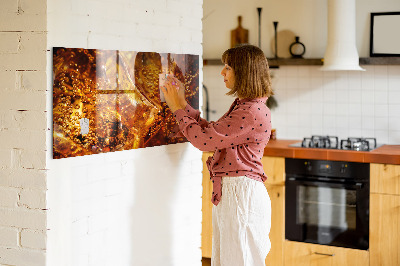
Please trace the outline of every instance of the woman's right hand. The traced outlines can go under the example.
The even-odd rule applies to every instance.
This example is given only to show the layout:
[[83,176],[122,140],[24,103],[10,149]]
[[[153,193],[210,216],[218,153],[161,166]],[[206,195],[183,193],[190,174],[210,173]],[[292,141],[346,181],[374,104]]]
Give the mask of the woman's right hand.
[[178,87],[178,94],[180,105],[186,107],[187,103],[185,95],[185,87],[183,83],[178,79],[172,75],[168,75],[167,80],[171,82],[171,84],[172,84]]
[[172,76],[168,75],[165,85],[162,89],[167,103],[172,112],[174,112],[178,109],[183,109],[187,106],[187,102],[185,98],[185,88],[183,84],[176,78]]

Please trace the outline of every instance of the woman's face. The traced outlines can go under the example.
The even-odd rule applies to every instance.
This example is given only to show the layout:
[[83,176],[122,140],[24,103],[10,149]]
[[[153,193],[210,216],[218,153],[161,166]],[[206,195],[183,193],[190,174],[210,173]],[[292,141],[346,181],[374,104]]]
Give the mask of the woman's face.
[[234,88],[235,81],[235,77],[233,69],[228,65],[226,63],[223,69],[222,68],[221,75],[223,76],[225,85],[227,88],[232,89]]

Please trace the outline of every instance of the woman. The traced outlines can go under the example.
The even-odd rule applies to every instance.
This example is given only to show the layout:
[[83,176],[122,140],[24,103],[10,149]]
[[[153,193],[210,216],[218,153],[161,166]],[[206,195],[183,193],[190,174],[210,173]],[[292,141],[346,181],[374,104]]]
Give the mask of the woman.
[[162,89],[167,103],[178,122],[180,130],[193,145],[203,151],[214,151],[214,155],[208,159],[207,164],[213,184],[213,193],[212,197],[213,207],[213,240],[212,265],[234,266],[239,265],[265,265],[265,259],[270,249],[269,235],[271,219],[271,203],[266,189],[263,183],[266,179],[261,162],[264,149],[268,142],[270,136],[271,124],[270,111],[266,105],[267,97],[272,94],[268,64],[266,58],[260,49],[251,45],[243,45],[226,50],[222,56],[222,61],[225,65],[221,72],[225,85],[229,90],[227,95],[232,95],[237,97],[227,112],[217,122],[208,122],[200,117],[200,112],[188,105],[185,99],[183,84],[173,77],[169,77],[168,81]]

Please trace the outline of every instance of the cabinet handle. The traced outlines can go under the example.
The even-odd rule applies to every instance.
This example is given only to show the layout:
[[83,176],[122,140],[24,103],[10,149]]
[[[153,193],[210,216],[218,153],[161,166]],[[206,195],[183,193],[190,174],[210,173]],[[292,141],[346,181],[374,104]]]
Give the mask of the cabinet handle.
[[336,255],[334,254],[321,253],[319,252],[314,252],[314,254],[318,255],[331,256],[332,256],[332,257]]

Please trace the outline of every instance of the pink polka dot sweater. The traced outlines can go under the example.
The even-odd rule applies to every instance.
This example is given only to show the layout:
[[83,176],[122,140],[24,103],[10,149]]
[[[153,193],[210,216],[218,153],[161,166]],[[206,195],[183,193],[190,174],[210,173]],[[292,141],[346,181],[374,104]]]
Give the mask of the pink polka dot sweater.
[[182,109],[175,111],[174,115],[178,122],[180,130],[188,140],[194,146],[202,151],[214,151],[214,155],[208,158],[207,163],[213,185],[213,193],[211,201],[214,205],[218,205],[222,197],[221,181],[224,176],[245,176],[263,182],[267,179],[261,163],[263,155],[264,149],[269,140],[271,127],[271,120],[270,111],[266,105],[267,97],[263,98],[235,100],[228,111],[217,122],[209,122],[200,117],[200,111],[194,109],[188,104],[184,110]]

